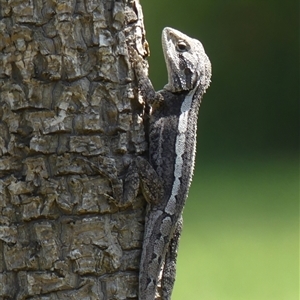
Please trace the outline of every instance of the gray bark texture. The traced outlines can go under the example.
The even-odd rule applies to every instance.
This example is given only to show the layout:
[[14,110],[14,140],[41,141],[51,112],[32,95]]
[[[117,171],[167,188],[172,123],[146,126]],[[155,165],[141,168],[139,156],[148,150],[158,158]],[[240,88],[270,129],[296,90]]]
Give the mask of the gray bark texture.
[[137,299],[139,262],[142,244],[145,203],[140,193],[130,205],[118,205],[116,201],[121,192],[122,179],[132,159],[137,155],[144,155],[147,149],[142,118],[145,107],[138,95],[128,53],[130,44],[144,57],[148,55],[148,48],[144,35],[143,18],[139,2],[131,0],[114,1],[104,0],[27,0],[0,0],[0,299]]

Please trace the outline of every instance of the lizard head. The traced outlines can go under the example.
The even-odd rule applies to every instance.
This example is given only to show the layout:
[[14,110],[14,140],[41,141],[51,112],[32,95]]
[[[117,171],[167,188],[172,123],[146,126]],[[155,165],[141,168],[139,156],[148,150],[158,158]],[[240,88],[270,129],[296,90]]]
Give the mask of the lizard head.
[[168,83],[164,88],[169,91],[174,92],[190,91],[200,87],[203,94],[210,84],[211,72],[211,64],[208,57],[205,52],[201,42],[186,35],[177,30],[167,27],[163,29],[162,36],[162,45],[166,64],[168,73]]

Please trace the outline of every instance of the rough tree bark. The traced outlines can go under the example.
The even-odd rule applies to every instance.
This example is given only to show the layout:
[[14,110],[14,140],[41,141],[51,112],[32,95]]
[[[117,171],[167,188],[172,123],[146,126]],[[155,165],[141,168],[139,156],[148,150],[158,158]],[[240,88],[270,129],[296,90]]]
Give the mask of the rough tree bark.
[[133,45],[142,56],[147,56],[148,50],[144,35],[143,19],[139,2],[131,0],[114,1],[108,0],[27,0],[0,0],[0,299],[137,299],[139,262],[143,236],[144,200],[140,194],[128,207],[118,207],[113,200],[120,187],[122,177],[134,155],[144,155],[147,148],[142,120],[143,106],[138,98],[128,54],[128,45]]

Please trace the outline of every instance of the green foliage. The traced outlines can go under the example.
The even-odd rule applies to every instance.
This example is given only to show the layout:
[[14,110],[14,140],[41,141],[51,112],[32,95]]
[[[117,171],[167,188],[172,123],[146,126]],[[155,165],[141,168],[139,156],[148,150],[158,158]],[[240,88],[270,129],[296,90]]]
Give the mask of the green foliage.
[[212,83],[201,105],[199,120],[196,173],[184,213],[184,230],[180,245],[177,278],[173,300],[294,300],[299,299],[298,265],[299,179],[298,159],[299,125],[299,5],[298,1],[260,0],[227,1],[221,0],[184,1],[164,0],[142,1],[151,54],[150,60],[150,76],[157,89],[162,88],[167,79],[160,41],[160,34],[163,27],[170,26],[201,40],[212,63],[213,69]]
[[146,30],[151,52],[150,63],[150,77],[158,90],[165,84],[167,79],[160,42],[161,29],[166,26],[174,27],[202,41],[212,63],[213,69],[212,84],[204,98],[200,112],[199,131],[199,138],[203,155],[212,157],[241,156],[247,153],[275,153],[279,151],[296,152],[298,147],[299,124],[298,120],[299,108],[299,30],[298,21],[299,5],[296,1],[290,0],[285,2],[273,0],[223,1],[200,1],[146,0],[142,2],[145,18]]
[[208,165],[203,163],[194,179],[184,214],[184,229],[180,245],[177,278],[173,299],[206,300],[298,300],[298,256],[299,252],[298,243],[299,234],[298,229],[299,222],[298,211],[299,187],[297,158],[286,160],[274,159],[263,161],[258,159]]

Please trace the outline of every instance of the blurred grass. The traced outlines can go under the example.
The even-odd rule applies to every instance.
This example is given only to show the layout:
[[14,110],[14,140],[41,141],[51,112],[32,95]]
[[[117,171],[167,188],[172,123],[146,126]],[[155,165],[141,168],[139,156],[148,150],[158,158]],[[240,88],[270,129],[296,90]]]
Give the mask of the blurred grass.
[[220,163],[214,163],[198,162],[195,176],[184,213],[184,229],[180,243],[176,283],[172,299],[177,300],[187,299],[196,300],[299,300],[299,234],[298,204],[299,196],[299,166],[298,157],[293,158],[253,159]]
[[[245,1],[204,1],[143,0],[142,3],[151,55],[149,59],[151,80],[158,90],[166,84],[167,75],[161,47],[160,34],[163,27],[171,26],[201,41],[212,63],[212,83],[202,102],[197,133],[200,158],[196,165],[196,172],[184,213],[184,228],[179,250],[177,278],[172,300],[299,300],[299,294],[299,235],[299,161],[299,1],[266,1],[253,0]],[[296,153],[295,155],[276,155],[280,153]],[[249,154],[261,156],[250,158]]]

